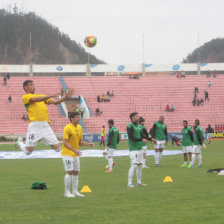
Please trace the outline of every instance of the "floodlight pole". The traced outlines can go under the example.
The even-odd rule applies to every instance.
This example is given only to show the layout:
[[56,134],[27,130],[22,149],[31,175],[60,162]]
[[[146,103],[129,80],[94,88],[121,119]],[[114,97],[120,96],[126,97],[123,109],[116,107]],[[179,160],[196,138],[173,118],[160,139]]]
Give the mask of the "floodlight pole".
[[144,34],[143,32],[142,43],[143,57],[142,70],[142,76],[145,76],[145,52],[144,49],[145,48],[144,44],[145,46],[144,41]]
[[86,76],[91,76],[90,63],[90,57],[89,59],[90,54],[88,50],[88,54],[87,65],[86,72]]
[[200,44],[199,39],[199,32],[198,34],[198,48],[197,61],[198,61],[197,66],[197,73],[199,76],[201,72],[200,71],[200,52],[199,48]]
[[30,59],[29,57],[30,61],[30,71],[29,76],[32,77],[33,77],[33,71],[32,56],[32,35],[30,31],[29,39],[29,43],[30,41],[29,46],[29,55]]

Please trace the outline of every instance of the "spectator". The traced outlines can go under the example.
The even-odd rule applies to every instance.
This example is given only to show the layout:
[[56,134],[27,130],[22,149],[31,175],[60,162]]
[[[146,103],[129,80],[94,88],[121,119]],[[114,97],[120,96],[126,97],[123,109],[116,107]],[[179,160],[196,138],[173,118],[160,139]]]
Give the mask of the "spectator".
[[173,112],[175,109],[173,103],[170,107],[170,111]]
[[209,69],[207,72],[207,76],[208,78],[211,77],[211,73]]
[[5,75],[3,78],[3,85],[5,85],[6,87],[7,83],[7,77]]
[[112,89],[110,96],[114,96],[114,91]]
[[105,99],[106,102],[110,102],[110,96],[108,94],[106,97],[106,101]]
[[194,98],[192,102],[192,105],[195,106],[196,104],[196,98]]
[[202,106],[204,106],[204,101],[201,97],[200,104]]
[[65,92],[68,93],[69,92],[69,88],[66,87]]
[[12,99],[11,95],[9,95],[8,100],[9,103],[13,102],[12,101]]
[[28,115],[24,114],[23,113],[22,120],[24,120],[26,122],[28,119]]
[[200,106],[200,101],[201,100],[197,99],[197,106]]
[[212,83],[209,79],[208,83],[208,87],[209,87],[213,84]]
[[10,74],[8,72],[7,74],[7,78],[9,81],[10,77]]
[[75,112],[79,113],[80,111],[78,106],[76,106],[75,111]]
[[166,112],[169,112],[170,110],[170,108],[168,104],[166,106]]
[[216,73],[217,73],[215,69],[213,72],[213,77],[216,78]]
[[110,91],[108,89],[107,94],[107,96],[110,96]]
[[176,73],[176,77],[179,78],[180,76],[180,72],[178,70]]
[[198,86],[197,88],[196,86],[194,92],[195,94],[196,96],[199,92]]
[[209,96],[207,91],[205,90],[204,89],[205,101],[208,100],[209,102]]
[[81,118],[83,118],[84,112],[84,108],[82,106],[80,109]]
[[105,95],[102,95],[101,98],[101,102],[105,102],[106,100],[106,99]]
[[95,112],[97,116],[100,116],[102,113],[103,112],[98,109],[100,108],[96,108]]
[[180,78],[185,78],[186,73],[184,72],[186,71],[182,71],[180,75]]
[[100,96],[98,94],[97,98],[97,102],[100,102]]
[[61,92],[61,96],[63,96],[65,91],[64,90],[62,87]]

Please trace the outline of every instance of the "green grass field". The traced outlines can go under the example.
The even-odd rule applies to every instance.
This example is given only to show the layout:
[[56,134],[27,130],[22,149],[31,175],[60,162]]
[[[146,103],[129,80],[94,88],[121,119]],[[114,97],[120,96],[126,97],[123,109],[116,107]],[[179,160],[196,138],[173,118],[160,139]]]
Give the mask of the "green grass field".
[[[64,169],[61,159],[42,159],[20,160],[0,160],[0,224],[68,224],[72,223],[83,224],[142,224],[146,223],[155,224],[223,224],[224,216],[224,209],[223,205],[224,197],[223,191],[224,181],[224,176],[220,176],[206,173],[206,169],[224,167],[223,157],[224,157],[224,141],[215,141],[203,151],[203,168],[192,169],[180,168],[179,167],[183,160],[182,155],[170,156],[163,156],[162,161],[162,167],[154,168],[154,158],[149,156],[147,162],[152,168],[143,170],[143,181],[149,185],[146,187],[137,187],[133,189],[127,188],[127,178],[130,162],[128,157],[115,158],[116,165],[113,173],[105,173],[104,169],[106,162],[104,158],[81,158],[81,171],[79,177],[79,188],[86,184],[92,189],[92,193],[88,193],[85,198],[64,198]],[[49,190],[42,191],[34,190],[30,190],[30,185],[37,181],[42,181],[47,183]],[[13,145],[0,145],[0,150],[4,151],[15,150]],[[163,178],[168,175],[174,179],[174,183],[163,183]],[[123,142],[119,148],[127,148],[127,143]],[[169,149],[178,149],[180,148],[168,146]],[[38,149],[47,147],[40,145]]]

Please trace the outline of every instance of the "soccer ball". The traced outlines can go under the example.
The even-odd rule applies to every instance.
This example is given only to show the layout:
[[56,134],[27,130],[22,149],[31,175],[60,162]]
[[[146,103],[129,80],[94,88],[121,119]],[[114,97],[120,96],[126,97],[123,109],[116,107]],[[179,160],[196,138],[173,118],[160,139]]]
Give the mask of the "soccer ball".
[[91,48],[95,46],[97,42],[97,41],[96,37],[92,35],[89,35],[85,37],[84,42],[86,46]]

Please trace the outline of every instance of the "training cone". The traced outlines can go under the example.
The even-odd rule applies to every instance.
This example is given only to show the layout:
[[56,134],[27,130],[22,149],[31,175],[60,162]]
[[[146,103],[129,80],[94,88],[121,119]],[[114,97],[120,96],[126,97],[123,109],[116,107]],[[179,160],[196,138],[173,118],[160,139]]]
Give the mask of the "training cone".
[[81,190],[82,193],[88,193],[93,191],[87,186],[89,185],[84,185],[82,189]]
[[164,183],[173,182],[173,180],[170,176],[166,176],[163,181]]

